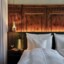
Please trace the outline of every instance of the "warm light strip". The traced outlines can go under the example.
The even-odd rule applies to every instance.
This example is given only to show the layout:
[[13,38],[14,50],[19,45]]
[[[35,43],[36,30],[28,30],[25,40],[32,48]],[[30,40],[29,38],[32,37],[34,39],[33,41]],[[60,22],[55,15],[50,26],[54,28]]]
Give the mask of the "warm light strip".
[[46,30],[16,30],[16,32],[64,32],[64,29],[52,29],[54,30],[48,29],[44,29]]
[[13,22],[12,31],[16,31],[16,27],[15,22]]

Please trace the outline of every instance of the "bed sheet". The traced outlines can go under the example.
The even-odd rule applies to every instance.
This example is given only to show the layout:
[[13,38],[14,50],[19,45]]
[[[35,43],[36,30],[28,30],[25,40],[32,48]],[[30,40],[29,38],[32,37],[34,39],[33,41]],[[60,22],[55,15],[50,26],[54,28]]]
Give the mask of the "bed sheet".
[[64,57],[59,54],[56,50],[50,49],[38,48],[36,48],[32,50],[25,50],[23,53],[23,54],[20,59],[18,63],[16,64],[64,64]]

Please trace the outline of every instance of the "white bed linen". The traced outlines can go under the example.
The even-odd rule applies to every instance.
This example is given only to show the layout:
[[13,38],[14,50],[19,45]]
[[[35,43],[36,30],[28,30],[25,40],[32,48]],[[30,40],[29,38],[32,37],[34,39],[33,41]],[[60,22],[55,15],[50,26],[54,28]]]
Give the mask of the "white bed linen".
[[18,63],[16,64],[64,64],[64,57],[60,55],[57,51],[50,49],[36,48],[32,50],[25,50]]
[[64,56],[64,49],[60,49],[58,52],[63,56]]
[[54,33],[55,40],[56,46],[56,50],[61,51],[59,50],[64,49],[64,34],[60,34],[62,35]]

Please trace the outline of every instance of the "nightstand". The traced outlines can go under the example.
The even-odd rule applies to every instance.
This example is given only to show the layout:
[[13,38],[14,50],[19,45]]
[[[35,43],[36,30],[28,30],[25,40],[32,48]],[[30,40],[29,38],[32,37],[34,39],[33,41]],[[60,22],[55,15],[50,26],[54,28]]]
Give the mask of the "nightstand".
[[17,64],[17,63],[19,60],[23,52],[23,50],[13,49],[12,49],[8,51],[8,60],[7,64]]

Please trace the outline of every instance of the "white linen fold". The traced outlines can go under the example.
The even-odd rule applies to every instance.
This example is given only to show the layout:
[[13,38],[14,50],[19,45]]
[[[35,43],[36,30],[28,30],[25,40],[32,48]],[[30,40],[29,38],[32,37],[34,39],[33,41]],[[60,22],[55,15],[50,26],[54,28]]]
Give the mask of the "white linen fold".
[[64,57],[59,54],[56,50],[48,49],[40,48],[36,48],[30,51],[31,50],[25,50],[23,54],[18,63],[19,64],[64,64]]

